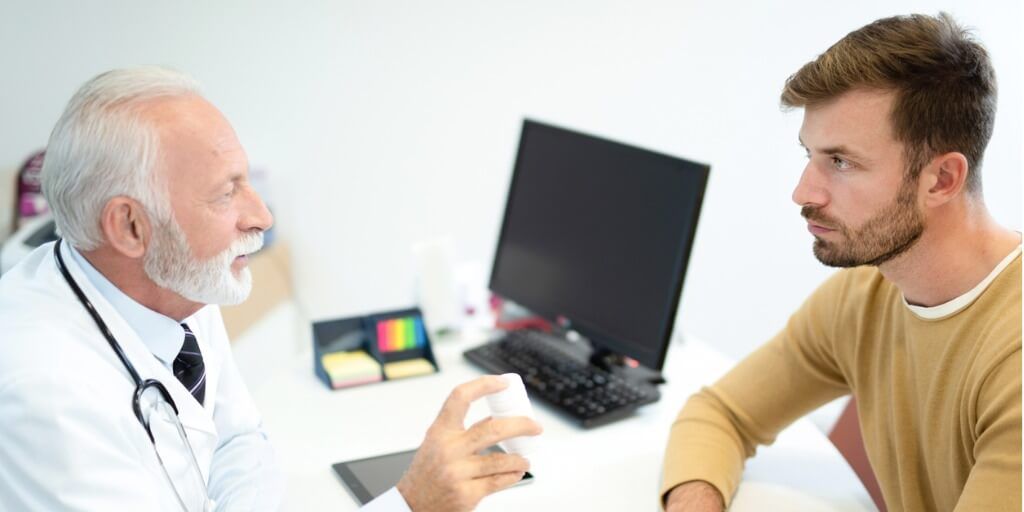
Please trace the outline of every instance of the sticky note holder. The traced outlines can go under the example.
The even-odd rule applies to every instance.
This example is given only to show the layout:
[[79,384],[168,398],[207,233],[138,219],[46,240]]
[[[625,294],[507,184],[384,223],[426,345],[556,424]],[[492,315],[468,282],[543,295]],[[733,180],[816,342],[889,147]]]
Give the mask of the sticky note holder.
[[[423,316],[419,308],[406,309],[313,323],[314,365],[315,373],[330,389],[436,373],[439,368],[433,353],[428,333],[423,321]],[[359,375],[340,385],[336,380],[332,384],[332,378],[324,364],[324,356],[331,353],[363,351],[379,364],[379,378],[367,378],[365,366],[360,369]]]

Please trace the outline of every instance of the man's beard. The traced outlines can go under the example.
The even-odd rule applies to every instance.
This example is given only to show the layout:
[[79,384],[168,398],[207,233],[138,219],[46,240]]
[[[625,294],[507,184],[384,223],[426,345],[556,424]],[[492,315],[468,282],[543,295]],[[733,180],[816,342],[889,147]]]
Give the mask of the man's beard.
[[186,299],[203,304],[233,305],[243,302],[249,295],[252,285],[251,271],[245,266],[236,278],[231,267],[236,257],[258,251],[263,245],[263,232],[243,235],[227,249],[207,260],[197,260],[192,255],[185,234],[174,218],[167,222],[159,223],[154,231],[151,243],[143,258],[144,271],[157,285],[174,292]]
[[853,230],[839,221],[822,214],[819,209],[806,206],[802,208],[801,215],[808,220],[827,228],[833,229],[845,239],[838,242],[828,241],[816,235],[813,249],[814,255],[822,263],[828,266],[845,268],[866,265],[877,266],[893,259],[911,248],[920,238],[924,230],[924,219],[916,205],[916,183],[905,179],[894,201],[863,224],[859,229]]

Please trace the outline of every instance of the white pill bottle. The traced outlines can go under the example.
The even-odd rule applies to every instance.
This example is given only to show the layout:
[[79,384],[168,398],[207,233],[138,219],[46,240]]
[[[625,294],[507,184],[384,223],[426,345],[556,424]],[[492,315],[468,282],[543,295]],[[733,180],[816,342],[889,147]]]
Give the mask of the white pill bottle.
[[[503,418],[521,416],[536,419],[523,382],[519,374],[513,373],[508,373],[499,376],[509,385],[504,391],[485,396],[493,418]],[[498,444],[507,452],[517,454],[524,457],[529,458],[530,454],[535,453],[536,443],[535,436],[521,436],[508,439]]]

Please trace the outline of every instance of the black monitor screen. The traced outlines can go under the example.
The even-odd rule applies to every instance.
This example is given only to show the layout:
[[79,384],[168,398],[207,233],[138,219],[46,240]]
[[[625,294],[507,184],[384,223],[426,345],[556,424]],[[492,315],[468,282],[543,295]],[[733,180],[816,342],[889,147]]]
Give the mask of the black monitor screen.
[[490,284],[492,291],[550,319],[561,317],[597,345],[635,359],[650,368],[661,370],[669,341],[709,171],[706,165],[526,120],[523,129]]

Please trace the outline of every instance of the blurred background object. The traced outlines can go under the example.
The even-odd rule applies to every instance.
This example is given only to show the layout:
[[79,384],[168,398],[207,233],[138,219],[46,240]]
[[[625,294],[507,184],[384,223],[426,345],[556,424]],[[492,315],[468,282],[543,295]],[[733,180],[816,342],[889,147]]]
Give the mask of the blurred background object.
[[461,326],[463,314],[457,286],[455,266],[456,256],[455,243],[449,236],[422,241],[413,245],[412,251],[415,259],[416,271],[416,296],[424,315],[424,320],[429,330],[434,333],[442,333],[457,329]]
[[41,184],[41,171],[44,158],[45,150],[39,150],[30,156],[21,167],[17,176],[14,223],[12,229],[12,233],[16,231],[35,218],[48,212],[49,210],[47,202],[43,194]]
[[[45,150],[38,150],[27,158],[14,176],[14,188],[13,212],[11,219],[10,237],[6,239],[0,233],[0,274],[4,273],[38,246],[57,239],[57,235],[55,225],[49,212],[48,203],[43,195],[40,179]],[[4,190],[0,186],[0,193]]]
[[0,247],[0,275],[11,269],[22,259],[39,246],[58,239],[55,223],[50,213],[45,213],[28,220],[3,243]]

